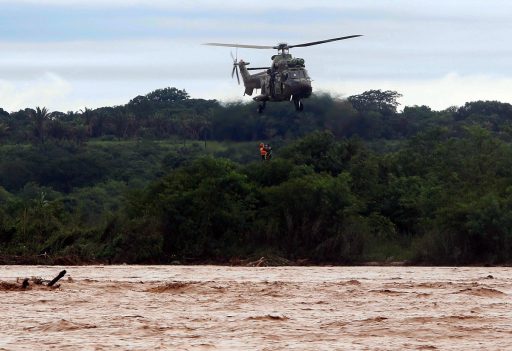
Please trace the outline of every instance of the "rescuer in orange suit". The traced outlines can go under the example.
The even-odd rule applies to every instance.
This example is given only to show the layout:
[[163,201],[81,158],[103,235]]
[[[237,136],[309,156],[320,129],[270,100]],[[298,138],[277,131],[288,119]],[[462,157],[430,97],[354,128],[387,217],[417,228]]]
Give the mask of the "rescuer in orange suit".
[[266,160],[267,152],[267,151],[264,144],[262,143],[260,143],[259,146],[260,150],[261,160]]

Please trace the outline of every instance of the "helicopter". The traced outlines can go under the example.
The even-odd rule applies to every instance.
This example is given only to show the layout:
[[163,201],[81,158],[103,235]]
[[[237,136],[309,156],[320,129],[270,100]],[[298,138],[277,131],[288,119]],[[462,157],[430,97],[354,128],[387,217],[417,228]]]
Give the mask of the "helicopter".
[[[265,110],[266,102],[293,101],[296,111],[303,111],[304,107],[302,100],[311,96],[312,92],[311,80],[305,67],[305,60],[301,58],[294,58],[289,52],[290,48],[311,46],[336,41],[354,38],[362,36],[360,34],[341,37],[318,41],[292,45],[285,43],[280,43],[274,46],[216,43],[205,43],[202,45],[240,48],[261,49],[275,49],[279,52],[271,57],[272,63],[270,67],[247,67],[250,63],[231,55],[233,62],[232,79],[236,73],[238,84],[240,84],[240,76],[241,74],[245,89],[244,95],[252,96],[254,90],[260,89],[260,94],[252,98],[259,103],[257,112],[261,113]],[[259,70],[260,72],[253,74],[248,73],[252,70]]]

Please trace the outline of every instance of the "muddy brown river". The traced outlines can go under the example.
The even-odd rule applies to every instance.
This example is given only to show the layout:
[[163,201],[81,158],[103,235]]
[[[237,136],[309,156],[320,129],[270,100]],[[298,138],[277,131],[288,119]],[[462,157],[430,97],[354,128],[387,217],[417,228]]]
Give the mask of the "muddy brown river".
[[512,350],[512,268],[342,267],[271,267],[173,266],[88,266],[82,267],[0,266],[0,282],[14,283],[17,278],[37,276],[51,280],[62,268],[68,271],[56,290],[33,284],[25,291],[11,289],[13,284],[1,283],[0,288],[0,350],[313,350]]

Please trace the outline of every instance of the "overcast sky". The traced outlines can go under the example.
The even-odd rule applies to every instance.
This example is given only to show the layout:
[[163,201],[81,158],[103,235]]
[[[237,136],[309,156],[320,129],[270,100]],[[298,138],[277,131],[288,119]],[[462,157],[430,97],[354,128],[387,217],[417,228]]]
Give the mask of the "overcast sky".
[[[292,55],[304,58],[316,91],[326,91],[338,96],[348,96],[372,89],[393,89],[403,94],[402,105],[428,105],[438,110],[474,100],[498,100],[512,103],[512,2],[503,0],[355,0],[337,1],[313,0],[203,1],[83,0],[0,0],[0,107],[10,111],[26,107],[47,106],[50,110],[73,111],[83,108],[124,104],[135,96],[168,86],[184,89],[194,98],[210,98],[226,101],[237,99],[249,101],[250,97],[243,97],[243,90],[230,76],[231,67],[230,48],[201,46],[205,42],[218,42],[274,45],[282,41],[294,44],[362,33],[364,37],[305,48],[292,49]],[[268,65],[274,51],[238,49],[238,57],[258,66]]]

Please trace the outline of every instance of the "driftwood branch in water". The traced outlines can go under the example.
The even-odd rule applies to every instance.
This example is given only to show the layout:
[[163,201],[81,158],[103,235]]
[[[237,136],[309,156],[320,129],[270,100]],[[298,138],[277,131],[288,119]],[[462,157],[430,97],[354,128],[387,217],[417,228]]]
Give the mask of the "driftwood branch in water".
[[[39,277],[32,277],[30,278],[24,278],[22,281],[21,278],[17,278],[15,283],[5,282],[0,280],[0,291],[23,291],[30,290],[36,285],[40,285],[45,286],[44,283],[48,282],[43,280],[43,279]],[[54,289],[59,287],[60,285],[56,283],[66,274],[66,270],[63,270],[51,281],[46,285],[49,288]],[[48,288],[44,290],[49,290]]]
[[50,287],[52,286],[56,283],[66,274],[66,270],[61,271],[50,283],[48,283],[49,288]]

